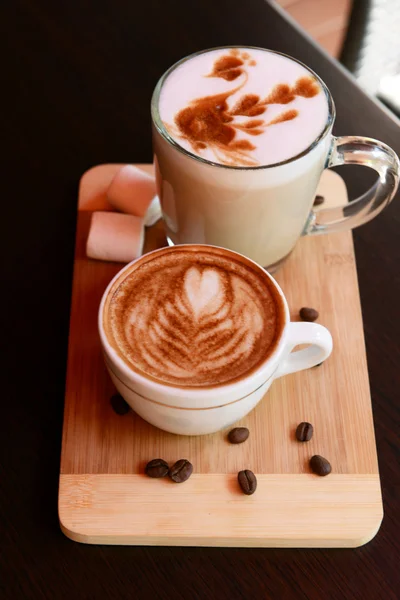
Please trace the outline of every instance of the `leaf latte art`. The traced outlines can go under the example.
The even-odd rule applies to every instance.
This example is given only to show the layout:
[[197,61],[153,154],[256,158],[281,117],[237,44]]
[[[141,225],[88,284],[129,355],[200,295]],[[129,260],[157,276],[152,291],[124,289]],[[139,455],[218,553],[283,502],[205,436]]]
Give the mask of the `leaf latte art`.
[[267,356],[279,333],[279,313],[277,301],[263,277],[251,266],[211,251],[194,252],[186,249],[180,252],[166,253],[140,265],[119,285],[112,298],[109,310],[111,329],[115,344],[125,361],[136,370],[163,383],[188,386],[206,386],[224,383],[237,379],[260,364]]

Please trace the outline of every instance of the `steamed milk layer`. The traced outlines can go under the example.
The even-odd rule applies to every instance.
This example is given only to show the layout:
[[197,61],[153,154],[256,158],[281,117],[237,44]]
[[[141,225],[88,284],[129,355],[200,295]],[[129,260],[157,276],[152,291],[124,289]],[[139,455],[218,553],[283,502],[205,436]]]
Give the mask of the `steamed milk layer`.
[[233,166],[254,166],[274,164],[297,155],[309,147],[324,129],[328,116],[328,106],[325,94],[319,83],[305,67],[281,55],[254,49],[212,50],[196,56],[180,65],[169,74],[162,87],[159,102],[160,117],[169,134],[184,148],[210,161]]
[[152,255],[140,261],[119,285],[111,299],[105,323],[111,343],[131,368],[162,383],[186,386],[203,386],[216,385],[237,380],[259,366],[275,348],[283,326],[282,301],[271,284],[249,263],[227,257],[222,250],[192,250],[181,248],[178,252]]

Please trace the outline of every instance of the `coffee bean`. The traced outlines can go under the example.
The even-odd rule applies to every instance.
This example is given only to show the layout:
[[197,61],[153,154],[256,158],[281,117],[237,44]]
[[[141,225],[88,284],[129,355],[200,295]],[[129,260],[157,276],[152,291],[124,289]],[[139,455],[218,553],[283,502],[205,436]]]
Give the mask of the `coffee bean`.
[[302,307],[304,308],[301,308],[299,313],[302,320],[304,321],[313,322],[318,318],[319,314],[317,310],[313,308],[306,307]]
[[296,433],[296,437],[298,441],[303,442],[309,441],[312,437],[313,433],[313,425],[307,422],[302,422],[297,426]]
[[187,480],[191,475],[193,471],[193,465],[189,461],[185,459],[181,459],[176,462],[169,470],[169,476],[173,481],[177,483],[181,483]]
[[229,442],[233,444],[240,444],[244,442],[248,439],[249,435],[249,430],[245,427],[236,427],[229,432],[228,437]]
[[314,455],[309,462],[311,468],[314,473],[320,476],[325,476],[332,472],[331,466],[328,460],[323,457],[319,455]]
[[248,495],[252,495],[256,491],[257,485],[257,480],[255,474],[250,470],[243,470],[238,473],[238,482],[244,494]]
[[164,477],[168,474],[169,468],[168,463],[162,459],[153,459],[146,465],[145,470],[146,475],[152,478],[160,478]]
[[126,414],[130,411],[130,407],[122,397],[120,394],[116,394],[111,397],[110,402],[113,409],[115,413],[121,416],[125,415]]
[[324,196],[320,195],[316,195],[315,198],[313,205],[316,206],[318,206],[324,203],[325,199]]

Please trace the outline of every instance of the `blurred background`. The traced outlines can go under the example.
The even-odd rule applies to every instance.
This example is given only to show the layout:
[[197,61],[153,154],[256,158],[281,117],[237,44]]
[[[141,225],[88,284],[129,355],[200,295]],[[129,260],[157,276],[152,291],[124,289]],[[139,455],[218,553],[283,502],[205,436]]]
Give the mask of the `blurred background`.
[[395,114],[400,118],[400,0],[274,0],[305,31],[332,56],[339,60],[356,78],[361,87],[369,94],[378,98]]

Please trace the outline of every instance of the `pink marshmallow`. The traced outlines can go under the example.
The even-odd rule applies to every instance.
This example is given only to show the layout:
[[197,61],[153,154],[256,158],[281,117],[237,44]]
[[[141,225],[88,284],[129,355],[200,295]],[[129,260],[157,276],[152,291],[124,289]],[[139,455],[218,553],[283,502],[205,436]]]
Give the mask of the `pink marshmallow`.
[[88,257],[100,260],[122,262],[127,263],[137,258],[142,254],[144,239],[144,222],[142,218],[135,216],[112,212],[104,212],[100,211],[93,213],[87,242],[86,251]]
[[114,177],[107,191],[107,198],[113,208],[123,213],[134,215],[138,217],[145,217],[146,212],[152,200],[156,194],[156,189],[155,178],[142,170],[131,165],[124,165],[117,173]]

